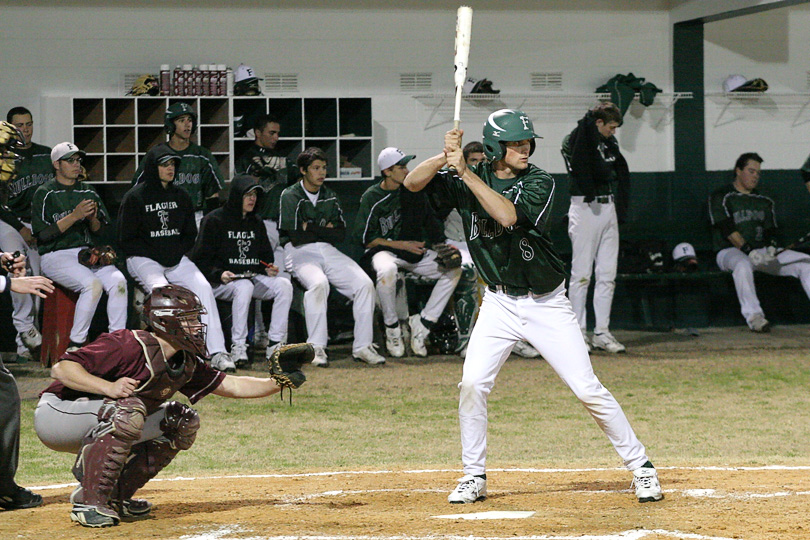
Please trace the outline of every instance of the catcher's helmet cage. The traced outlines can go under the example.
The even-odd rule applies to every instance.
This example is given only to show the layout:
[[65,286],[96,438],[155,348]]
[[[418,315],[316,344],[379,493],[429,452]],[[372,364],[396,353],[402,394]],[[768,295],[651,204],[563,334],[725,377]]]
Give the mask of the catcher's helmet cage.
[[174,121],[177,118],[183,115],[190,115],[192,122],[192,129],[191,133],[194,134],[197,128],[197,116],[192,107],[188,104],[184,102],[177,102],[168,107],[164,116],[164,128],[170,136],[174,134],[176,127]]
[[144,316],[148,324],[155,332],[159,336],[170,341],[183,349],[205,358],[209,357],[206,346],[206,325],[200,321],[200,317],[207,313],[205,308],[196,294],[186,288],[175,285],[166,285],[154,288],[144,304]]
[[536,146],[534,138],[542,138],[535,133],[531,119],[522,111],[510,109],[502,109],[492,113],[488,118],[483,127],[483,144],[485,156],[491,161],[496,161],[502,159],[506,152],[502,142],[513,141],[531,140],[530,156],[534,151]]

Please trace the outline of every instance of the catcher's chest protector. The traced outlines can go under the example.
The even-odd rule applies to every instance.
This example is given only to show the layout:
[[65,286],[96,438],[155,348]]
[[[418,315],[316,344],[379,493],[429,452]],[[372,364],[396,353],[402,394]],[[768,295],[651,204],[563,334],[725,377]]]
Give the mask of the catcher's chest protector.
[[147,415],[156,411],[160,405],[169,399],[192,378],[196,363],[193,354],[180,350],[175,355],[175,359],[179,354],[184,360],[183,364],[173,370],[167,362],[157,340],[151,333],[140,330],[133,330],[134,337],[142,346],[147,364],[152,375],[143,385],[135,390],[135,394],[143,401],[147,408]]

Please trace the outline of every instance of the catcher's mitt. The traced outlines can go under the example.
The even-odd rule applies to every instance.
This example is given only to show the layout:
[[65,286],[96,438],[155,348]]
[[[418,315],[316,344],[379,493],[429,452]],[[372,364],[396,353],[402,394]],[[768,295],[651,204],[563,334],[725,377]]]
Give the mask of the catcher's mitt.
[[313,345],[308,343],[291,344],[278,347],[268,359],[268,366],[270,373],[270,378],[274,380],[279,386],[282,392],[282,400],[284,388],[295,389],[299,388],[307,379],[300,368],[305,364],[311,362],[315,355]]
[[440,266],[446,269],[452,269],[459,268],[462,263],[462,259],[460,251],[456,248],[444,243],[433,244],[433,249],[438,253],[437,261]]
[[89,268],[94,269],[100,268],[104,266],[117,264],[117,255],[111,246],[99,246],[91,248],[87,247],[80,250],[78,254],[78,259],[79,263]]

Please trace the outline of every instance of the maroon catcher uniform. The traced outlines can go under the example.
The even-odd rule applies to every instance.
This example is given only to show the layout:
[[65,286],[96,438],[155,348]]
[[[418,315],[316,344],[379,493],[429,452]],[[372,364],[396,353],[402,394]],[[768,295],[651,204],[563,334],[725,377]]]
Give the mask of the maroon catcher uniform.
[[193,404],[210,393],[233,398],[264,397],[278,392],[282,386],[296,388],[306,380],[297,367],[313,358],[314,353],[309,345],[286,346],[300,356],[286,374],[271,371],[271,378],[237,377],[214,370],[199,357],[205,356],[205,326],[199,319],[205,310],[196,295],[183,287],[168,285],[154,288],[144,307],[144,313],[152,331],[122,330],[100,336],[97,340],[74,352],[64,354],[51,370],[55,381],[42,394],[35,413],[35,430],[42,442],[52,450],[77,453],[77,459],[72,471],[80,483],[71,496],[71,519],[87,527],[117,526],[122,517],[137,517],[147,515],[153,507],[148,501],[133,498],[136,491],[168,465],[180,451],[189,449],[194,442],[200,422],[197,412],[189,406],[169,399],[179,390]]

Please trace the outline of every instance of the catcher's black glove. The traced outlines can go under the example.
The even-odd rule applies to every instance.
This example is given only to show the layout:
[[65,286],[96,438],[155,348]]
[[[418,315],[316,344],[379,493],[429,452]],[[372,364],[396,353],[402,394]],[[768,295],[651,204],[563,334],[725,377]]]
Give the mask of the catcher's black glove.
[[308,343],[290,344],[278,347],[268,359],[268,366],[270,373],[270,378],[274,380],[281,389],[283,398],[283,392],[284,388],[294,389],[298,388],[307,380],[300,368],[305,364],[311,362],[315,355],[313,345]]
[[78,254],[78,259],[79,263],[89,268],[94,269],[109,265],[114,265],[117,261],[117,255],[113,248],[109,246],[91,247],[87,247],[80,250]]
[[433,244],[433,249],[438,253],[437,261],[440,266],[446,269],[452,269],[459,268],[462,263],[462,259],[460,251],[456,248],[444,243]]

